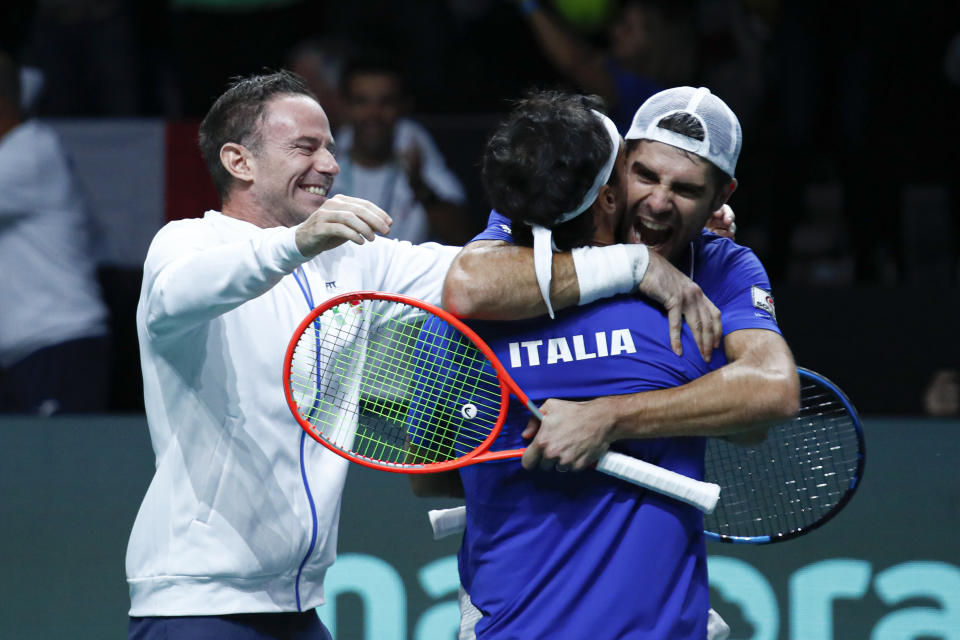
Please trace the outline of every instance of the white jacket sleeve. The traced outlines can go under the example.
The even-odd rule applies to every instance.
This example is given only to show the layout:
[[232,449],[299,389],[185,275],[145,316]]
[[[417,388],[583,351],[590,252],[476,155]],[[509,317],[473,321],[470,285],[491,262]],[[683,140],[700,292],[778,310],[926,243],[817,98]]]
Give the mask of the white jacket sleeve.
[[157,339],[187,331],[265,293],[298,266],[307,260],[295,246],[295,228],[265,229],[250,238],[228,243],[219,243],[207,226],[190,221],[167,224],[158,234],[149,249],[144,268],[144,279],[141,303],[145,324],[151,338]]
[[449,246],[431,242],[414,245],[406,241],[399,241],[390,246],[392,250],[383,254],[379,270],[381,279],[377,287],[379,290],[399,293],[423,300],[436,305],[440,305],[443,283],[448,269],[461,247]]

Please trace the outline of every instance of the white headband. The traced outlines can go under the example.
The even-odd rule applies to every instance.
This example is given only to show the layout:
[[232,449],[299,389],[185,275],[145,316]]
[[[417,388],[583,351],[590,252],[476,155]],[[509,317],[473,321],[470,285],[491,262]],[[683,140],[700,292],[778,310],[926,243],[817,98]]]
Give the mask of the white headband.
[[[591,110],[603,124],[611,140],[611,154],[597,175],[593,184],[577,208],[561,215],[553,225],[556,226],[573,219],[586,211],[597,198],[600,188],[609,181],[619,153],[621,138],[616,126],[608,117],[596,110]],[[532,229],[535,269],[538,283],[550,317],[555,318],[550,298],[550,285],[552,278],[552,253],[556,248],[553,242],[551,229],[529,222]]]

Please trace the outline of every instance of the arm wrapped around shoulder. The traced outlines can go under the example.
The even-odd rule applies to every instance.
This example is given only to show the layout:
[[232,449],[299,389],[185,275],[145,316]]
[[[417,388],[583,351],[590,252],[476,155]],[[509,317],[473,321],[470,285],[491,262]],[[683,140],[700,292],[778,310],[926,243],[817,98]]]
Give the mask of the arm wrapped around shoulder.
[[585,247],[573,249],[572,254],[580,292],[579,304],[584,305],[599,299],[633,291],[643,279],[649,263],[649,249],[643,244],[627,245],[617,244],[603,247]]

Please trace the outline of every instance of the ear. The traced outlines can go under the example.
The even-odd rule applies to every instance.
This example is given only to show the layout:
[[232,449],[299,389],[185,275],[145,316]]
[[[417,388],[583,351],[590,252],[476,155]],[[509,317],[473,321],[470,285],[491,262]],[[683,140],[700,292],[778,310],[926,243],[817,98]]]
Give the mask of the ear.
[[225,143],[220,150],[220,160],[225,169],[235,178],[239,180],[248,182],[253,180],[255,165],[255,160],[249,150],[241,144],[235,143]]
[[732,194],[736,189],[738,185],[738,181],[734,178],[718,191],[713,201],[711,211],[716,211],[724,204],[726,204]]
[[608,184],[604,184],[599,190],[596,202],[600,204],[603,212],[609,214],[617,211],[617,204],[615,190]]
[[600,189],[596,199],[589,209],[592,213],[594,231],[593,240],[605,244],[616,243],[617,228],[620,221],[617,215],[617,200],[615,190],[608,185],[603,185]]

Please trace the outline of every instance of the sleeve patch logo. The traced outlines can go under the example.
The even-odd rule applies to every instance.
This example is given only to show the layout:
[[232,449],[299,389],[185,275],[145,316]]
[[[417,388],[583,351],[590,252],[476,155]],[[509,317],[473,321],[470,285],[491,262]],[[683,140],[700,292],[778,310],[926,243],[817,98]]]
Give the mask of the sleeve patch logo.
[[754,285],[751,289],[753,304],[753,306],[767,312],[776,320],[776,316],[774,300],[770,293]]

